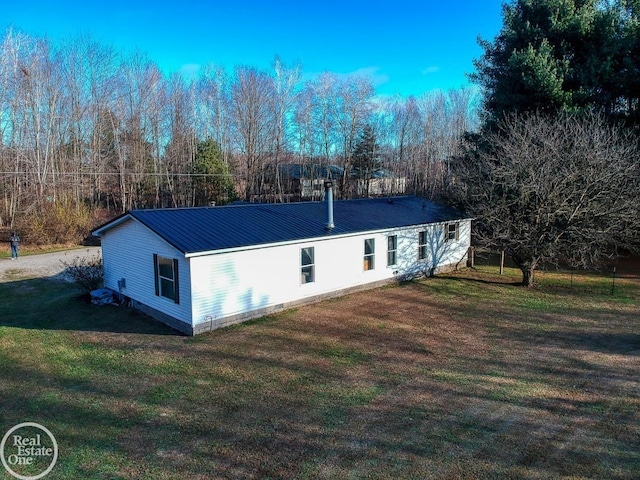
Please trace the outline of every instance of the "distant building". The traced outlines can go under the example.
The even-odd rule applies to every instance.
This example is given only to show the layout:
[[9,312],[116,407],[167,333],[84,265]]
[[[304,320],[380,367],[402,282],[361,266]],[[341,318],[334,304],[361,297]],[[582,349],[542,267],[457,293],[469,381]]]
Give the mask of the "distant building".
[[373,173],[369,180],[356,178],[351,180],[355,183],[356,195],[359,197],[369,197],[395,195],[403,195],[406,191],[406,178],[394,176],[392,173],[386,170],[380,170]]
[[296,200],[320,200],[324,198],[324,184],[328,179],[341,180],[344,174],[344,168],[333,165],[328,166],[305,164],[282,164],[278,166],[282,184],[285,192],[293,195]]
[[[320,200],[324,198],[324,182],[331,178],[334,182],[341,183],[344,177],[344,168],[336,165],[325,166],[321,165],[281,164],[279,168],[280,180],[284,195],[292,196],[294,200]],[[373,173],[369,180],[357,178],[353,173],[347,178],[352,194],[358,197],[403,195],[406,191],[406,179],[395,176],[387,170],[380,170]],[[344,192],[339,192],[342,197],[346,196]]]

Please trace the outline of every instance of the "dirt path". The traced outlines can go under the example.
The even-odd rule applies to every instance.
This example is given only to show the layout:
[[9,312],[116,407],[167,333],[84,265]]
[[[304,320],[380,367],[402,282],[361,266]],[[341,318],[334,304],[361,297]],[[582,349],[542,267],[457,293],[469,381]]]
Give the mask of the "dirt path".
[[82,248],[43,254],[24,256],[20,256],[19,260],[4,259],[0,259],[0,282],[7,282],[26,278],[45,277],[57,277],[62,280],[65,280],[63,273],[65,269],[63,262],[69,263],[77,258],[91,258],[100,255],[100,247],[82,247]]

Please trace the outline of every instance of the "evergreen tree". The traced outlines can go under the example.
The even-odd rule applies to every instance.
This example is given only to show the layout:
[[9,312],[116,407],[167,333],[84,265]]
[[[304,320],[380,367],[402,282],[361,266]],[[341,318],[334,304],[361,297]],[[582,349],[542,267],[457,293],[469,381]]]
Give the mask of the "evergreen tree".
[[223,160],[223,153],[218,143],[210,138],[197,144],[193,173],[196,174],[193,181],[194,193],[194,200],[197,205],[223,204],[235,199],[235,194],[233,180],[230,174],[228,166]]
[[382,162],[380,156],[379,149],[373,129],[370,125],[366,124],[355,143],[352,156],[353,166],[353,172],[360,186],[358,190],[362,190],[365,196],[369,196],[369,190],[371,179],[382,170]]
[[559,111],[578,112],[592,109],[601,110],[611,116],[622,116],[634,120],[638,115],[638,101],[640,97],[639,13],[639,2],[634,0],[515,0],[503,6],[503,27],[493,42],[479,40],[485,53],[474,62],[477,71],[469,77],[485,89],[484,106],[489,124],[493,124],[507,113],[520,113],[537,111],[554,113]]

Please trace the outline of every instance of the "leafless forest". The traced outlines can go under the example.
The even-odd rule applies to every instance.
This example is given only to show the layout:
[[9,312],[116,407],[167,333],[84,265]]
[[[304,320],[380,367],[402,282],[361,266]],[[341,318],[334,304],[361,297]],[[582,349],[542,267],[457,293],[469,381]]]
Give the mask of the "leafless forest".
[[[276,55],[268,71],[240,65],[231,72],[207,65],[192,80],[178,73],[164,74],[154,62],[141,53],[122,53],[87,36],[59,43],[9,30],[0,40],[0,226],[29,226],[31,237],[45,236],[45,230],[69,228],[70,224],[95,222],[133,208],[201,205],[205,199],[196,193],[197,182],[223,176],[231,181],[236,197],[243,200],[292,201],[291,186],[282,175],[282,165],[337,166],[343,178],[336,178],[340,197],[362,195],[350,185],[363,170],[354,167],[354,150],[365,129],[372,133],[376,152],[370,156],[389,178],[403,178],[402,191],[436,196],[446,176],[448,158],[458,149],[460,135],[475,127],[476,96],[468,89],[426,94],[419,98],[379,97],[370,78],[325,73],[307,80],[300,65],[285,64]],[[197,146],[207,140],[218,147],[222,170],[200,170],[195,163]]]

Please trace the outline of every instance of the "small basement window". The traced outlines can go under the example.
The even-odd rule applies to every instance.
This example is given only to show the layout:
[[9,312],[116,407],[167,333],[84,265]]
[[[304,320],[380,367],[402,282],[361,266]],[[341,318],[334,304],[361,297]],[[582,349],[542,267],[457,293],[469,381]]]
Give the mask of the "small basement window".
[[179,303],[178,259],[169,258],[154,254],[155,291],[156,295],[172,300],[176,303]]
[[314,247],[301,248],[301,284],[311,283],[315,281],[315,268],[314,251]]
[[397,235],[392,235],[387,237],[388,244],[387,257],[387,266],[395,266],[397,263]]
[[375,261],[375,239],[364,239],[364,270],[366,271],[374,269]]

